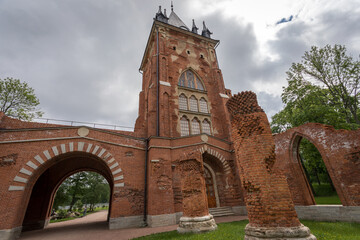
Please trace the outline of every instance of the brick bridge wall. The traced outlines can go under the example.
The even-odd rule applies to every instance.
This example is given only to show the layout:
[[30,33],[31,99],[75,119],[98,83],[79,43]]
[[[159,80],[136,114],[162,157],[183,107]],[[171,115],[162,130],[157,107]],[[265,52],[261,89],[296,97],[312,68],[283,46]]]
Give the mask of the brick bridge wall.
[[341,201],[344,206],[360,206],[360,129],[352,131],[348,130],[336,130],[331,126],[315,123],[309,123],[304,125],[291,129],[283,133],[275,135],[276,153],[278,160],[275,164],[274,168],[281,169],[286,174],[289,186],[292,193],[293,199],[296,205],[310,205],[315,204],[310,188],[305,175],[299,161],[298,154],[298,149],[301,138],[305,138],[312,142],[319,151]]
[[143,139],[124,135],[124,132],[110,131],[79,127],[68,127],[34,123],[23,122],[1,115],[0,120],[0,196],[0,229],[13,229],[27,224],[29,229],[40,228],[45,224],[49,217],[52,201],[57,188],[64,179],[77,171],[90,170],[100,173],[108,180],[111,190],[111,198],[109,215],[110,219],[126,216],[143,215],[144,170],[145,152],[145,143]]

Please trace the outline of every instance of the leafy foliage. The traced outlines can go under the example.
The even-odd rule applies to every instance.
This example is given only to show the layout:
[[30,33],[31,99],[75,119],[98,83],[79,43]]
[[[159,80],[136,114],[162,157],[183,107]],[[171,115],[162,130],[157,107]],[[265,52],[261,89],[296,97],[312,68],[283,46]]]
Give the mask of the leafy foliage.
[[310,51],[305,53],[300,63],[293,63],[287,74],[288,86],[283,88],[282,98],[285,108],[277,114],[273,116],[271,125],[273,132],[278,133],[290,128],[302,125],[308,122],[314,122],[332,125],[336,128],[341,129],[357,129],[360,125],[360,112],[359,108],[360,100],[360,61],[353,60],[351,56],[346,55],[346,46],[336,45],[333,46],[327,45],[323,48],[312,47]]
[[34,89],[28,86],[27,82],[20,82],[20,80],[11,78],[6,78],[2,80],[0,78],[0,111],[4,112],[8,116],[20,119],[29,121],[35,117],[41,117],[43,113],[36,108],[40,103],[34,92]]
[[83,204],[90,204],[90,211],[93,211],[95,203],[100,203],[109,202],[110,189],[108,184],[104,177],[94,172],[78,172],[71,176],[66,179],[60,186],[56,194],[53,207],[56,210],[59,206],[63,206],[70,205],[70,211],[72,211],[73,207],[78,208],[76,209],[82,208]]

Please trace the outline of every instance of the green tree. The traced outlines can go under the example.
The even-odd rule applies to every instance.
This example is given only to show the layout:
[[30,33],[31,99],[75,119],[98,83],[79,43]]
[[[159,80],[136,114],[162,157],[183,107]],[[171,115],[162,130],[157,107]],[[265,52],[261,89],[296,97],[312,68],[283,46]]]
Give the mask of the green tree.
[[345,129],[357,129],[360,125],[360,112],[359,108],[360,98],[360,61],[354,60],[351,56],[347,55],[345,46],[335,45],[332,47],[328,44],[323,48],[312,47],[310,52],[305,52],[300,63],[293,63],[287,74],[288,86],[283,88],[282,100],[285,105],[284,109],[273,116],[271,125],[273,132],[278,133],[284,131],[289,128],[295,127],[310,122],[315,122],[332,125],[336,128]]
[[39,104],[39,100],[36,96],[33,89],[25,82],[20,82],[20,80],[11,78],[5,78],[4,80],[0,79],[0,111],[4,112],[8,116],[28,121],[33,119],[35,117],[41,117],[43,113],[36,108]]
[[[360,95],[360,60],[354,60],[351,56],[347,55],[345,46],[337,45],[331,46],[327,44],[324,48],[312,47],[309,52],[305,52],[301,62],[292,64],[287,74],[288,87],[283,87],[282,100],[285,105],[284,109],[272,117],[271,127],[274,133],[279,133],[291,128],[299,126],[309,122],[321,123],[333,126],[338,129],[356,129],[360,127],[359,109]],[[320,154],[314,145],[305,139],[301,141],[299,153],[304,165],[310,176],[310,182],[316,182],[320,185],[323,182],[328,182],[333,188],[332,183]]]
[[108,184],[104,177],[96,173],[92,172],[88,172],[87,175],[87,187],[84,196],[84,202],[91,205],[89,211],[93,211],[94,209],[95,204],[100,203],[106,202],[110,201],[109,200],[110,189]]
[[73,207],[77,208],[76,203],[81,202],[85,204],[90,204],[90,211],[93,211],[95,204],[100,203],[109,202],[110,190],[108,182],[106,181],[104,177],[94,172],[78,172],[69,177],[62,183],[57,192],[55,198],[53,208],[57,209],[60,206],[64,206],[69,205],[70,207],[69,211],[73,211]]

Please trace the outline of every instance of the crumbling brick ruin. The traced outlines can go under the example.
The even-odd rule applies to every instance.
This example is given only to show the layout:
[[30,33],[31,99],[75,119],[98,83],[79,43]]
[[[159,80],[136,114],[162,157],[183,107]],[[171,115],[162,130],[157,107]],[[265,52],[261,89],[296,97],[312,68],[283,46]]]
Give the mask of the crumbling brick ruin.
[[201,154],[198,150],[185,155],[183,157],[179,162],[181,170],[181,189],[183,200],[182,202],[183,206],[183,215],[180,220],[178,232],[182,233],[189,232],[203,232],[215,230],[217,226],[213,217],[209,214],[206,190],[205,186],[204,171]]
[[317,239],[311,235],[309,229],[301,224],[298,219],[287,183],[284,175],[277,171],[274,171],[273,166],[276,160],[274,141],[266,115],[257,102],[255,93],[251,92],[243,92],[230,98],[226,105],[232,118],[231,120],[232,134],[236,154],[242,183],[245,190],[245,200],[250,224],[247,225],[245,230],[246,234],[245,239],[271,238],[282,239],[288,238],[307,239]]
[[287,179],[294,203],[297,205],[311,205],[315,204],[314,198],[301,165],[298,153],[299,144],[302,138],[306,138],[313,143],[320,153],[341,202],[345,206],[360,206],[360,129],[354,131],[346,130],[337,130],[330,126],[317,123],[309,123],[298,127],[290,129],[283,133],[275,135],[276,154],[279,158],[274,168],[278,169],[282,169]]

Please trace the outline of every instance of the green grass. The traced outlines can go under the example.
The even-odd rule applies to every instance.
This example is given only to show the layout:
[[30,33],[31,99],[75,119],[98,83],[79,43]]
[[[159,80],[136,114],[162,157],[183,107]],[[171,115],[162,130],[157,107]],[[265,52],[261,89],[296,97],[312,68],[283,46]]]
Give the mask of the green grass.
[[342,204],[338,196],[336,195],[332,196],[323,196],[315,197],[315,200],[316,204],[317,204],[322,205],[320,204],[327,205],[340,205]]
[[[180,239],[200,240],[201,239],[244,239],[244,228],[248,222],[247,220],[238,222],[224,223],[218,224],[218,229],[212,232],[200,234],[179,234],[175,231],[154,234],[142,237],[135,239],[142,240]],[[316,236],[318,240],[360,240],[360,223],[353,223],[337,222],[333,223],[327,222],[301,221],[305,226],[309,227],[312,233]]]

